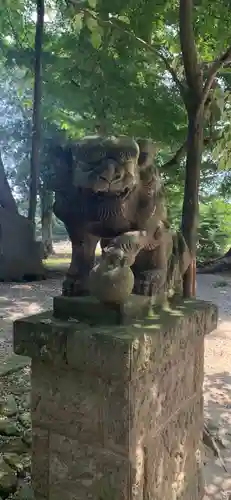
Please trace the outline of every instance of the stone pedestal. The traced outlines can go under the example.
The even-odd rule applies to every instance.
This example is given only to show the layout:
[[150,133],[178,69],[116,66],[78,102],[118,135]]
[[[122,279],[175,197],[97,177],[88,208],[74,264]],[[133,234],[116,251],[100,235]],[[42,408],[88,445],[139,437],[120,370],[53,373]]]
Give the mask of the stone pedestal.
[[[103,327],[95,321],[79,322],[69,310],[69,320],[59,319],[50,312],[16,321],[14,327],[14,348],[16,353],[32,357],[32,407],[33,441],[32,474],[36,500],[203,500],[203,481],[198,451],[203,423],[203,393],[204,336],[216,327],[217,311],[215,306],[201,301],[184,301],[168,310],[156,312],[151,316],[119,326],[106,324],[105,315]],[[91,312],[89,303],[89,319]]]

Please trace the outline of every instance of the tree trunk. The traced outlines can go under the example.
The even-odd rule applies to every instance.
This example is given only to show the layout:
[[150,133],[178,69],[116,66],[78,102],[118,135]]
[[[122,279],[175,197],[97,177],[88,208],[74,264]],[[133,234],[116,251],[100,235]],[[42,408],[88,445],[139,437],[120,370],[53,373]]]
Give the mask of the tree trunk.
[[43,248],[44,254],[44,258],[46,258],[50,255],[54,254],[52,231],[53,208],[53,193],[44,189],[40,194],[41,206],[41,215],[42,237]]
[[184,277],[184,297],[188,297],[195,296],[196,266],[196,249],[197,237],[198,215],[198,207],[199,209],[198,199],[200,175],[200,170],[203,147],[203,116],[204,110],[202,106],[200,113],[196,107],[188,113],[188,125],[187,148],[186,172],[182,217],[182,232],[192,255],[192,262]]
[[0,154],[0,206],[11,211],[18,213],[17,205],[11,191],[5,172],[4,165],[2,160],[1,153]]
[[186,174],[182,220],[182,231],[190,250],[192,254],[192,262],[184,278],[184,297],[195,296],[196,270],[196,247],[198,215],[198,197],[201,159],[203,150],[203,135],[204,113],[210,91],[214,86],[214,80],[219,70],[225,63],[230,62],[231,54],[231,46],[218,58],[210,65],[207,77],[205,81],[197,50],[194,29],[194,9],[195,5],[193,0],[180,0],[179,5],[179,21],[181,50],[187,87],[177,80],[188,115],[187,157],[186,164]]
[[41,117],[41,108],[42,86],[42,46],[43,38],[44,16],[44,0],[37,0],[37,18],[36,25],[35,44],[34,79],[34,88],[33,107],[32,130],[32,141],[31,164],[29,199],[28,219],[32,222],[34,230],[34,237],[35,235],[35,220],[37,201],[37,197],[39,178],[39,161],[40,139]]

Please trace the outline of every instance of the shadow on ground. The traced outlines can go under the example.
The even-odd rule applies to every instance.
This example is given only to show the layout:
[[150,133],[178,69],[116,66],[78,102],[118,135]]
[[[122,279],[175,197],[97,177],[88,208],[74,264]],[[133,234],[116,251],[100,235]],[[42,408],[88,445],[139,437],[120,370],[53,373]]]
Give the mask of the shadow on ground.
[[61,280],[53,280],[21,284],[23,283],[0,284],[0,320],[12,322],[20,315],[31,314],[35,314],[45,308],[50,308],[52,304],[52,297],[61,291]]
[[0,286],[0,361],[12,352],[12,325],[13,321],[21,317],[38,313],[44,310],[52,308],[53,296],[61,293],[62,277],[58,279],[53,279],[39,282],[25,283],[1,283]]

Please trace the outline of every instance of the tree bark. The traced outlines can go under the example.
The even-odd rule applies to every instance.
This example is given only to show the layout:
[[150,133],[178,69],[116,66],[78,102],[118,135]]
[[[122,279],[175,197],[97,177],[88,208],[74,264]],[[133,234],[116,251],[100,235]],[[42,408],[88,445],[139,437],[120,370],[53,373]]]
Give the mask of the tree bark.
[[189,114],[188,121],[187,153],[186,166],[186,171],[182,217],[182,232],[192,255],[192,262],[187,271],[184,278],[184,296],[187,297],[195,296],[196,268],[196,251],[197,233],[199,209],[199,204],[198,197],[199,193],[200,171],[203,146],[203,108],[198,115],[197,108]]
[[40,194],[41,208],[41,217],[42,235],[42,239],[44,254],[44,258],[46,258],[50,255],[54,254],[53,241],[52,229],[53,209],[53,193],[47,190],[43,190]]
[[184,278],[184,296],[189,297],[194,296],[196,291],[196,249],[197,235],[198,213],[198,199],[201,161],[203,149],[203,138],[204,116],[205,108],[209,94],[218,71],[223,65],[231,60],[231,46],[215,61],[210,66],[206,81],[203,81],[202,67],[198,60],[198,55],[195,40],[193,20],[193,10],[194,4],[193,0],[180,0],[179,16],[180,34],[180,41],[187,88],[183,95],[184,102],[187,110],[188,116],[187,156],[186,165],[186,173],[183,208],[182,215],[182,231],[192,255],[192,262]]
[[33,107],[32,130],[32,141],[31,164],[29,198],[28,219],[32,222],[34,229],[34,237],[35,235],[35,220],[37,201],[37,196],[39,181],[39,161],[41,126],[41,109],[42,87],[42,46],[43,40],[44,18],[44,0],[37,0],[37,15],[35,39],[35,47],[34,51],[35,55],[34,68],[34,88]]
[[179,18],[180,30],[180,39],[185,75],[188,88],[184,100],[188,115],[187,151],[186,162],[186,173],[184,193],[184,198],[182,214],[182,232],[187,243],[192,256],[192,261],[184,277],[184,297],[188,297],[195,296],[196,290],[196,250],[198,215],[198,202],[201,160],[203,148],[204,101],[202,105],[203,98],[203,78],[200,66],[198,62],[198,57],[194,34],[193,17],[193,0],[180,0]]
[[18,210],[16,202],[12,194],[5,172],[4,165],[2,160],[1,153],[0,154],[0,206],[11,211],[18,213]]

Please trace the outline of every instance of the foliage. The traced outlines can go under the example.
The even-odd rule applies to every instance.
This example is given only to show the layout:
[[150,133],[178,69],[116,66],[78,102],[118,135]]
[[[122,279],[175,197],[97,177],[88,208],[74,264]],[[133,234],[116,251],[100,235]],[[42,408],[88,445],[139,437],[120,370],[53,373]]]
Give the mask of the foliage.
[[[185,89],[186,84],[179,40],[179,3],[174,0],[147,1],[133,0],[91,0],[87,1],[67,0],[46,1],[46,20],[43,50],[43,71],[44,97],[42,105],[42,160],[40,166],[40,186],[48,185],[50,174],[49,146],[51,142],[65,140],[67,136],[75,138],[98,129],[104,132],[121,132],[137,136],[149,136],[155,139],[160,149],[158,160],[162,167],[185,141],[187,132],[187,116],[179,84]],[[8,109],[7,127],[0,119],[0,144],[4,151],[9,175],[18,195],[25,198],[28,192],[29,158],[31,147],[31,125],[33,62],[34,25],[35,0],[14,0],[13,4],[5,0],[2,7],[0,24],[1,70],[0,92],[5,92],[4,103],[4,118]],[[206,143],[204,150],[204,160],[209,168],[204,167],[201,177],[201,198],[204,203],[215,190],[223,190],[221,195],[229,199],[230,173],[223,170],[230,168],[231,129],[230,124],[230,92],[231,88],[230,67],[226,65],[216,80],[216,84],[210,93],[204,128]],[[194,1],[194,28],[199,59],[202,63],[203,81],[207,78],[209,64],[225,50],[230,40],[230,12],[227,0]],[[181,160],[167,170],[162,170],[165,183],[170,216],[173,226],[179,227],[183,194],[185,162],[183,153]],[[209,216],[207,205],[203,204],[201,221],[205,219],[204,231]],[[220,210],[216,218],[222,220]],[[9,85],[6,91],[5,79]]]
[[198,236],[198,262],[205,262],[222,256],[231,244],[231,204],[227,205],[221,200],[215,200],[205,204],[201,205],[201,209]]
[[[169,67],[173,69],[178,78],[185,84],[179,39],[179,9],[178,2],[148,0],[142,3],[138,0],[117,0],[112,3],[108,0],[88,1],[59,0],[52,2],[47,2],[46,25],[43,50],[44,90],[46,97],[42,112],[52,119],[56,119],[62,127],[69,129],[73,135],[82,127],[82,133],[95,131],[96,124],[107,131],[115,130],[134,135],[152,136],[161,144],[173,150],[185,140],[187,122],[184,106],[177,86]],[[6,63],[11,67],[16,64],[24,70],[26,81],[31,82],[33,70],[32,60],[35,23],[33,16],[28,15],[36,9],[33,0],[15,0],[14,5],[1,13],[2,25],[0,40]],[[204,61],[204,68],[205,77],[208,65],[225,48],[229,35],[229,8],[226,1],[215,0],[212,5],[206,0],[195,2],[194,10],[196,38],[200,59]],[[206,122],[206,130],[213,135],[217,132],[217,121],[220,117],[227,97],[222,88],[218,87],[211,111]],[[226,95],[228,90],[228,81],[222,74]],[[56,106],[49,105],[49,99],[56,101]]]

